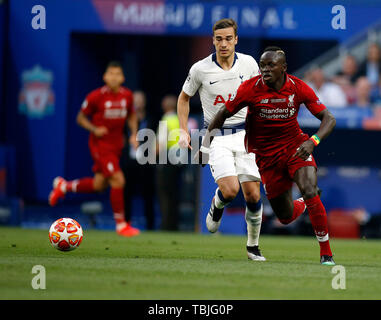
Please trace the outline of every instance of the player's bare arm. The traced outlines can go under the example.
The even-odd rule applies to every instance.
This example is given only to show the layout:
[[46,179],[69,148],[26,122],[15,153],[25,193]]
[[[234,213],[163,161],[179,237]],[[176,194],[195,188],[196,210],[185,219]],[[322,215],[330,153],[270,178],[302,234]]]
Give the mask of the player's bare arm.
[[87,130],[91,132],[97,137],[101,137],[108,133],[108,129],[106,127],[102,126],[98,127],[92,124],[92,123],[85,114],[81,111],[78,112],[76,120],[78,125]]
[[192,98],[188,95],[182,90],[178,98],[177,105],[177,113],[179,121],[180,127],[180,138],[178,143],[181,148],[187,148],[192,149],[191,145],[190,144],[190,137],[187,126],[189,113],[190,109],[190,98]]
[[[321,140],[319,142],[323,140],[328,137],[334,128],[336,124],[336,120],[332,114],[328,109],[324,109],[324,110],[315,115],[321,122],[320,126],[318,130],[315,135]],[[294,155],[299,157],[305,160],[311,155],[316,145],[311,139],[310,139],[302,143]]]
[[127,118],[127,124],[129,128],[130,132],[130,136],[129,141],[130,145],[136,150],[138,148],[139,144],[137,140],[138,123],[138,119],[137,118],[136,113],[130,113]]

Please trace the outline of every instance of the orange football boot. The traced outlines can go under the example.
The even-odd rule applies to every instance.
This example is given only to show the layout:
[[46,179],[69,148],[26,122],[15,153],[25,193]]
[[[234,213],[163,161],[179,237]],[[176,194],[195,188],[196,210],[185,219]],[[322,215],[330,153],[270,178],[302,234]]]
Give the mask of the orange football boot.
[[67,182],[64,178],[60,177],[56,177],[53,181],[53,190],[50,192],[49,197],[49,202],[50,206],[54,206],[58,203],[59,199],[64,199],[66,193],[62,187]]
[[131,237],[136,236],[140,234],[140,230],[131,226],[128,222],[125,227],[119,230],[117,230],[117,232],[119,235],[127,237]]

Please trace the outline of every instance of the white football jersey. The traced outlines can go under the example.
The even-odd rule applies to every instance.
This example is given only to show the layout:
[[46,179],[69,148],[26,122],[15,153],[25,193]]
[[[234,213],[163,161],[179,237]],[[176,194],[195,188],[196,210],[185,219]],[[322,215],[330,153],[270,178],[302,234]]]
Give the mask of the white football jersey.
[[[215,53],[197,62],[192,66],[182,89],[187,95],[192,96],[199,91],[204,117],[204,126],[207,127],[221,107],[229,100],[233,100],[237,90],[241,83],[259,74],[258,64],[252,56],[240,53],[235,53],[234,64],[230,70],[225,70],[220,67],[216,59]],[[224,124],[223,128],[233,128],[243,126],[245,121],[247,110],[247,106],[233,116],[227,119]]]

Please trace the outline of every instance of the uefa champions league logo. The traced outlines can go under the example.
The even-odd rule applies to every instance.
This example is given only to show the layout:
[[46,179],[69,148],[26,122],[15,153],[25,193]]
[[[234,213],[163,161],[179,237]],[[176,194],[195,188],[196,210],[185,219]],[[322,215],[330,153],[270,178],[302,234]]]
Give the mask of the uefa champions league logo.
[[31,118],[40,118],[54,113],[54,104],[55,98],[51,86],[53,79],[52,72],[42,69],[38,64],[30,70],[25,70],[22,74],[22,81],[23,85],[19,97],[19,112],[28,116]]

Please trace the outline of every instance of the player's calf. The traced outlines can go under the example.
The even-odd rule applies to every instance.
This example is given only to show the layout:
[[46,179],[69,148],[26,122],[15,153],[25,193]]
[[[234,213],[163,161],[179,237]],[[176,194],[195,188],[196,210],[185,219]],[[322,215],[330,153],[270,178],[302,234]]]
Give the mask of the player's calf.
[[108,178],[109,183],[112,189],[113,188],[124,188],[125,184],[125,179],[123,174],[122,171],[118,171],[116,172]]

